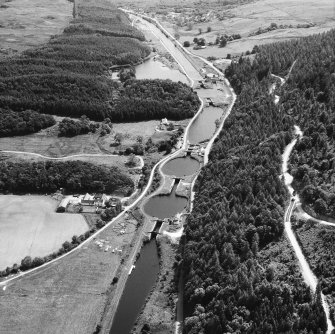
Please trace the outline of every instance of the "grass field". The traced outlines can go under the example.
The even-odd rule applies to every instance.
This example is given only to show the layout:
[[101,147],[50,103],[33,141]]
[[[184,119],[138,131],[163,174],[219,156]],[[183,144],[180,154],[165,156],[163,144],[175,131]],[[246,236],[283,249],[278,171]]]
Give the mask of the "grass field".
[[[122,258],[126,258],[136,230],[136,221],[129,216],[121,221],[117,222],[103,232],[99,237],[99,241],[103,241],[104,246],[101,250],[94,240],[87,245],[60,261],[53,264],[45,269],[40,270],[33,274],[9,284],[5,291],[0,290],[0,313],[1,333],[12,334],[42,333],[47,334],[82,333],[93,333],[104,309],[106,298],[114,296],[115,287],[111,285],[113,277],[116,276]],[[122,249],[122,254],[111,253],[114,248]],[[103,251],[107,245],[112,247],[107,252]],[[122,269],[128,273],[130,266]],[[120,234],[121,229],[125,230],[125,234]]]
[[0,57],[8,54],[10,55],[16,52],[21,52],[29,48],[45,43],[52,35],[60,33],[68,24],[72,16],[72,3],[66,0],[11,0],[13,1],[0,0],[0,20],[1,24],[0,37]]
[[19,264],[24,257],[29,255],[33,258],[37,256],[46,256],[59,249],[64,242],[71,239],[73,235],[79,235],[87,231],[88,227],[83,217],[78,214],[61,214],[54,212],[59,202],[49,197],[43,196],[28,196],[0,195],[0,270],[4,270],[7,266],[11,266],[15,263]]
[[[226,47],[222,48],[215,46],[193,51],[197,54],[204,56],[226,57],[227,54],[236,55],[247,51],[251,51],[254,45],[261,45],[305,36],[326,31],[335,27],[335,2],[327,0],[260,0],[227,10],[227,18],[222,21],[215,21],[207,23],[195,24],[191,31],[180,30],[181,34],[181,41],[188,40],[193,41],[193,37],[204,37],[207,42],[214,42],[217,34],[240,34],[242,39],[229,42]],[[261,28],[268,28],[272,22],[278,25],[292,25],[293,28],[279,29],[255,36],[249,36],[249,34],[254,32]],[[315,27],[305,28],[295,28],[300,24],[307,24],[313,23]],[[202,34],[198,36],[199,28],[206,32],[208,25],[212,28],[212,32]]]
[[128,123],[123,123],[113,124],[113,132],[109,135],[101,137],[97,133],[93,134],[79,135],[71,138],[65,137],[58,137],[56,129],[57,125],[34,134],[24,136],[8,137],[0,138],[0,146],[1,150],[8,150],[30,152],[52,157],[61,157],[69,155],[87,153],[91,154],[112,153],[116,149],[121,148],[109,146],[114,143],[114,137],[115,133],[121,133],[123,136],[122,144],[123,148],[135,144],[137,136],[143,136],[144,142],[155,133],[155,129],[160,121],[146,121],[148,122]]
[[[335,27],[335,2],[330,0],[260,0],[243,2],[235,0],[231,1],[226,6],[217,1],[207,0],[200,3],[194,0],[174,1],[138,0],[135,5],[122,1],[123,6],[142,8],[153,14],[158,14],[158,18],[171,33],[179,32],[181,42],[188,41],[192,42],[194,37],[205,38],[206,42],[214,42],[217,35],[228,34],[226,35],[240,34],[243,38],[228,43],[226,47],[209,46],[205,49],[195,50],[191,47],[192,52],[205,57],[212,56],[220,58],[225,57],[229,54],[233,56],[252,50],[253,46],[291,39],[322,32]],[[292,26],[292,28],[280,29],[275,30],[255,36],[248,35],[255,32],[260,28],[264,29],[272,24]],[[184,25],[177,27],[177,21],[185,18],[192,23],[191,27]],[[308,28],[296,28],[300,24],[312,24],[315,26]],[[198,18],[202,15],[203,22],[197,22]],[[214,14],[219,14],[223,19],[219,20]],[[208,27],[211,27],[211,32],[206,32]],[[202,33],[198,34],[201,28]]]

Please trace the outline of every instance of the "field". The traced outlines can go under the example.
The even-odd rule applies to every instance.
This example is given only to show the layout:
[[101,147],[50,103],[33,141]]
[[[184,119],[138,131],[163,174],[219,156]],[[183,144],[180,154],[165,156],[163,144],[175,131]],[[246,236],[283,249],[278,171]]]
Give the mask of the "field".
[[[135,144],[137,136],[143,136],[144,142],[155,133],[155,128],[159,125],[159,121],[146,121],[148,122],[128,123],[119,123],[113,124],[113,132],[101,138],[98,133],[92,134],[80,135],[73,137],[58,137],[56,129],[57,125],[34,134],[24,136],[8,137],[0,138],[0,144],[1,150],[6,150],[30,152],[52,157],[61,157],[70,155],[87,153],[92,154],[113,153],[114,150],[120,149],[120,147],[111,147],[110,145],[114,143],[114,137],[115,133],[120,133],[123,135],[122,148]],[[57,117],[57,121],[61,118]]]
[[[121,270],[128,273],[131,264],[127,260],[130,249],[135,233],[142,233],[142,230],[136,230],[137,221],[129,217],[116,222],[102,233],[97,240],[92,240],[89,244],[78,250],[64,259],[49,266],[45,269],[39,270],[35,273],[9,284],[5,291],[0,289],[0,307],[2,311],[0,315],[1,332],[8,334],[29,333],[61,334],[66,333],[93,333],[100,320],[107,299],[112,298],[116,291],[115,286],[111,284],[113,277],[119,274],[118,270],[121,259],[125,259],[125,265]],[[123,250],[120,254],[112,253],[114,248]],[[99,248],[95,241],[103,242],[103,248]],[[120,234],[121,229],[125,230],[125,234]],[[105,251],[105,246],[110,246],[109,250]]]
[[[261,0],[240,6],[226,11],[227,18],[222,21],[217,21],[195,24],[191,31],[180,31],[182,36],[181,41],[188,40],[193,41],[193,37],[204,37],[207,42],[214,42],[217,34],[240,34],[243,38],[228,43],[226,47],[222,48],[215,46],[199,50],[191,50],[195,53],[206,57],[210,56],[221,57],[225,57],[230,53],[232,56],[241,54],[242,52],[251,51],[254,45],[261,45],[309,35],[326,31],[335,27],[334,16],[335,11],[334,2],[327,0],[311,0],[307,1],[295,0]],[[292,26],[292,28],[279,29],[271,31],[255,36],[248,35],[255,32],[260,28],[264,29],[268,27],[272,24]],[[312,24],[316,26],[308,28],[296,28],[300,24]],[[208,25],[212,28],[211,32],[198,35],[200,27],[206,33]]]
[[68,24],[72,16],[72,3],[66,0],[11,0],[13,1],[0,0],[0,25],[1,29],[0,38],[0,57],[8,54],[10,55],[17,52],[21,52],[29,48],[45,43],[52,35],[60,33]]
[[73,235],[79,235],[87,231],[88,227],[83,216],[76,214],[57,214],[55,210],[59,202],[46,196],[26,196],[0,195],[0,270],[4,270],[7,266],[11,266],[15,263],[19,264],[24,257],[28,255],[32,257],[48,255],[59,249],[64,242],[71,239]]
[[[217,36],[225,34],[229,35],[240,34],[242,38],[228,43],[226,47],[208,46],[204,49],[194,50],[192,44],[190,50],[194,53],[205,57],[212,56],[219,58],[225,57],[229,54],[237,56],[243,52],[251,51],[254,45],[260,45],[304,36],[322,32],[335,27],[335,2],[328,0],[267,0],[245,1],[231,1],[226,5],[216,1],[208,0],[200,3],[193,0],[186,0],[181,2],[171,1],[140,0],[136,2],[136,6],[126,2],[122,1],[122,5],[134,8],[143,8],[151,14],[158,14],[158,18],[172,34],[179,33],[181,42],[188,41],[193,42],[194,37],[205,38],[206,42],[214,42]],[[288,27],[271,31],[255,36],[248,36],[260,29],[268,28],[273,23]],[[311,28],[298,28],[297,25],[311,24]],[[190,25],[179,22],[190,22]],[[209,26],[211,31],[207,32]],[[202,33],[198,34],[200,28]]]

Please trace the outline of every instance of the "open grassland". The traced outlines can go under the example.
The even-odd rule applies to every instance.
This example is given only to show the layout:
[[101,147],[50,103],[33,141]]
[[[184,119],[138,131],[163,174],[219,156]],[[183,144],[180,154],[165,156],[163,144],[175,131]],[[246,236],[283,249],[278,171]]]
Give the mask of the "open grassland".
[[[32,333],[58,334],[69,333],[93,333],[103,313],[106,300],[113,297],[115,290],[115,286],[111,285],[114,276],[119,276],[118,270],[121,259],[126,259],[135,233],[142,233],[136,227],[137,221],[129,217],[121,221],[116,222],[102,233],[98,239],[104,244],[101,249],[93,240],[87,245],[61,261],[53,264],[47,268],[9,284],[4,292],[1,288],[0,307],[2,311],[0,315],[1,331],[5,333],[21,334]],[[128,273],[131,264],[125,260],[125,266],[122,270]],[[113,248],[121,249],[122,253],[112,253]],[[125,230],[125,234],[120,234],[120,230]],[[104,251],[107,246],[111,247],[108,251]]]
[[96,153],[102,153],[97,142],[99,137],[94,134],[81,135],[70,138],[44,135],[44,133],[31,134],[33,135],[0,138],[0,145],[2,150],[24,151],[36,153],[52,157],[60,157],[74,154],[89,153],[91,154]]
[[[335,27],[335,9],[333,1],[325,0],[311,0],[307,1],[297,0],[261,0],[243,5],[227,10],[225,20],[195,24],[190,32],[181,30],[181,41],[190,40],[192,42],[194,37],[204,37],[207,42],[214,42],[217,35],[228,34],[226,35],[240,34],[242,38],[228,43],[226,47],[220,48],[218,46],[208,47],[202,50],[192,50],[197,54],[204,56],[226,57],[227,54],[238,55],[247,51],[251,51],[255,45],[261,45],[305,36],[326,31]],[[272,23],[289,27],[271,31],[254,36],[248,36],[256,32],[259,28],[263,29],[269,27]],[[211,27],[213,31],[199,35],[199,27],[203,32],[207,32],[207,27]],[[308,24],[314,25],[309,28],[297,28],[298,24],[302,26]]]
[[13,1],[0,0],[0,58],[7,55],[11,55],[17,52],[21,52],[29,48],[45,43],[52,35],[60,33],[68,24],[72,16],[72,10],[73,4],[66,0],[11,0]]
[[[335,27],[335,2],[328,0],[276,0],[236,1],[221,2],[208,0],[200,3],[196,1],[173,2],[149,0],[140,0],[133,6],[122,1],[122,5],[134,8],[144,8],[148,13],[156,14],[166,28],[173,34],[178,33],[181,42],[190,41],[192,52],[205,57],[226,57],[228,53],[234,56],[253,49],[254,45],[261,45],[305,36],[326,31]],[[240,34],[242,38],[228,43],[226,47],[209,46],[205,49],[193,50],[193,38],[205,38],[207,43],[215,41],[216,37],[223,35]],[[267,29],[273,22],[277,25],[278,29],[253,36],[248,36],[255,33],[260,29]],[[304,29],[303,25],[311,25]],[[207,32],[208,26],[212,31]],[[279,28],[282,24],[283,28]]]
[[[98,133],[92,133],[70,137],[58,137],[58,124],[50,128],[42,130],[37,133],[24,136],[6,137],[0,138],[0,146],[1,150],[8,151],[32,152],[50,157],[63,157],[76,154],[110,154],[121,149],[123,150],[136,144],[138,137],[141,136],[144,144],[150,137],[156,143],[170,138],[172,132],[156,132],[155,129],[160,124],[158,120],[127,123],[114,123],[112,133],[102,136]],[[121,145],[115,147],[115,134],[117,133],[122,135]],[[175,124],[185,126],[188,120],[173,122]],[[57,117],[58,120],[62,119]]]
[[20,264],[21,260],[26,256],[37,257],[42,257],[50,254],[59,249],[65,241],[70,241],[73,235],[79,235],[84,233],[89,229],[84,218],[78,214],[60,214],[55,212],[58,202],[50,197],[42,196],[28,196],[0,195],[0,270],[4,270],[7,266],[11,266],[15,263]]

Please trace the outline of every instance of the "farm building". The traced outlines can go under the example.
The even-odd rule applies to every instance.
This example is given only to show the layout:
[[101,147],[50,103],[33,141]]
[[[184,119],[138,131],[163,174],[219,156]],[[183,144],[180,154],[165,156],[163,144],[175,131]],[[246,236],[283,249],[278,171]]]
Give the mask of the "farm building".
[[81,204],[84,205],[94,205],[95,203],[95,201],[94,196],[93,196],[88,193],[86,193],[84,197],[81,200]]
[[94,205],[95,205],[99,207],[104,207],[108,201],[108,197],[104,194],[95,194],[94,197]]
[[66,209],[69,203],[69,198],[67,197],[65,197],[60,203],[57,208],[56,211],[57,212],[61,213],[66,211]]

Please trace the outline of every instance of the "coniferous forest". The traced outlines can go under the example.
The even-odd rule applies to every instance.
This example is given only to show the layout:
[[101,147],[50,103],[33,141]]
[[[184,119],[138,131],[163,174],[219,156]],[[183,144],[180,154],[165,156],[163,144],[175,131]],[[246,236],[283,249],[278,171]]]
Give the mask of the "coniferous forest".
[[[151,49],[143,43],[144,35],[132,26],[127,15],[106,1],[100,1],[95,5],[82,2],[75,6],[74,17],[69,27],[64,30],[62,34],[52,37],[47,45],[25,51],[22,55],[2,60],[0,64],[0,107],[17,112],[28,110],[33,110],[43,114],[47,114],[71,117],[80,117],[84,114],[92,120],[102,121],[106,118],[110,118],[112,122],[158,119],[164,117],[172,119],[178,119],[192,116],[199,104],[198,98],[188,86],[180,83],[166,83],[161,80],[153,80],[145,84],[135,82],[124,87],[122,83],[110,79],[109,68],[114,65],[138,64],[151,53]],[[148,89],[143,90],[134,88],[143,85]],[[128,92],[131,87],[132,91],[131,99]],[[177,106],[183,113],[176,111]],[[9,129],[15,126],[9,124]],[[10,135],[11,131],[5,131]]]
[[[293,125],[300,125],[305,137],[297,144],[291,160],[291,171],[296,179],[294,186],[301,196],[304,204],[319,212],[325,208],[329,214],[334,214],[334,189],[331,185],[333,178],[334,133],[335,51],[335,30],[321,35],[311,36],[298,40],[258,47],[254,60],[246,57],[232,64],[225,72],[238,96],[234,107],[212,149],[208,165],[202,169],[196,184],[196,194],[193,211],[187,221],[182,257],[186,310],[185,333],[323,333],[326,329],[326,321],[321,304],[320,289],[314,297],[294,269],[295,262],[285,261],[281,265],[287,268],[287,275],[282,275],[276,260],[284,250],[275,250],[278,244],[283,243],[284,213],[289,197],[281,177],[282,154],[285,146],[293,139]],[[269,94],[269,88],[276,79],[270,73],[285,77],[294,63],[289,79],[281,88],[278,83],[276,91],[281,101],[275,105],[273,94]]]

